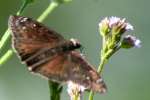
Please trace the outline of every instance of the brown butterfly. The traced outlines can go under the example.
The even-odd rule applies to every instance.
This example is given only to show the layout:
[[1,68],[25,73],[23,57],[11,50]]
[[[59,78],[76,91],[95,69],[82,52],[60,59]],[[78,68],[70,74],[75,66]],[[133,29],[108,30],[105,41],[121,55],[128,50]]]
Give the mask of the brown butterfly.
[[89,64],[81,54],[80,52],[75,50],[81,47],[81,44],[75,39],[65,40],[61,35],[50,29],[49,29],[40,23],[30,18],[19,16],[10,16],[9,21],[9,26],[12,32],[12,34],[13,46],[20,58],[22,62],[26,64],[28,67],[29,71],[42,75],[46,77],[50,80],[62,83],[62,82],[66,82],[71,81],[75,83],[79,84],[83,86],[88,90],[93,90],[93,91],[102,93],[106,91],[106,86],[102,79],[93,67],[93,66]]

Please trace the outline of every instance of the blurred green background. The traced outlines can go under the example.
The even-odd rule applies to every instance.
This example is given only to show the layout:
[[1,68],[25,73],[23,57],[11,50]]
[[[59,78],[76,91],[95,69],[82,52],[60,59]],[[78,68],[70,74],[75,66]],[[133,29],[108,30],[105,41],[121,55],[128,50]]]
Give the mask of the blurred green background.
[[[72,38],[77,38],[82,44],[85,47],[84,52],[87,58],[94,66],[98,66],[99,60],[99,51],[101,47],[101,38],[98,32],[98,24],[100,20],[106,16],[115,16],[124,17],[133,25],[135,30],[131,34],[135,35],[142,40],[142,46],[140,49],[120,50],[117,54],[112,57],[108,63],[107,63],[103,72],[103,77],[108,87],[108,91],[105,95],[96,94],[94,100],[150,100],[150,71],[149,50],[150,52],[149,40],[150,12],[149,14],[150,6],[150,0],[72,0],[74,1],[60,6],[51,13],[48,17],[43,23],[60,33],[67,39]],[[48,84],[47,80],[29,73],[25,65],[22,65],[15,54],[7,63],[0,67],[0,100],[49,100],[49,91]],[[2,36],[7,27],[7,21],[10,14],[15,14],[22,3],[21,0],[0,0],[0,37]],[[35,0],[36,2],[27,8],[23,14],[24,16],[33,17],[35,20],[49,4],[49,0]],[[70,100],[68,95],[65,88],[62,95],[62,100]],[[89,97],[87,92],[84,97],[85,100]],[[11,46],[10,42],[8,42],[7,49]],[[6,49],[2,52],[0,52],[0,57],[6,50]]]

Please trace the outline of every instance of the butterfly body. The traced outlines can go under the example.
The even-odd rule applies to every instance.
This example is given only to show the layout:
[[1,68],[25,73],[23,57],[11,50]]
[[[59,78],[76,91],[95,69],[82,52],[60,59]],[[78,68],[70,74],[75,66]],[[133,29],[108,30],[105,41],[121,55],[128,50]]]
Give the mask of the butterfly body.
[[81,54],[80,52],[75,50],[81,47],[81,45],[78,41],[74,39],[66,40],[59,34],[54,31],[49,29],[40,23],[30,18],[19,16],[11,16],[9,19],[9,26],[12,32],[12,36],[13,46],[16,51],[22,62],[26,64],[30,72],[37,73],[46,77],[51,80],[59,82],[67,82],[71,81],[81,85],[85,87],[86,89],[90,90],[90,89],[96,92],[101,92],[101,93],[106,91],[106,86],[99,74],[96,71],[85,59]]

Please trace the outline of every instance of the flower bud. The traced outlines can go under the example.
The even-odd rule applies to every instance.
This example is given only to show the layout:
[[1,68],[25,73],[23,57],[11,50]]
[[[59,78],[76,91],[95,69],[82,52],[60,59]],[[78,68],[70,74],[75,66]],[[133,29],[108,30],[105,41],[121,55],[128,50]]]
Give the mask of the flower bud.
[[106,36],[109,32],[110,31],[109,26],[109,21],[107,17],[103,19],[99,24],[99,29],[100,33],[102,36]]
[[123,48],[127,48],[126,49],[134,47],[139,48],[141,47],[141,41],[135,37],[130,35],[128,35],[124,37],[121,43],[121,47]]

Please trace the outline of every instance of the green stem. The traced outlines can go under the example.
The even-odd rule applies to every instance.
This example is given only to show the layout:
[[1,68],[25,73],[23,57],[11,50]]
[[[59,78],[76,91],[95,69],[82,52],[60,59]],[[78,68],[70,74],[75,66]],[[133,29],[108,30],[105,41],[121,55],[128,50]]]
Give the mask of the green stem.
[[89,98],[89,100],[93,100],[94,92],[92,91],[90,91]]
[[[98,73],[102,73],[102,71],[106,62],[107,62],[109,58],[121,48],[121,46],[117,47],[112,50],[108,50],[107,52],[104,53],[106,54],[101,55],[101,59],[102,59],[100,64],[99,64],[98,68],[97,72],[98,70]],[[94,92],[92,90],[89,95],[89,100],[93,100]]]
[[4,56],[1,57],[0,62],[0,66],[2,66],[10,57],[11,56],[13,55],[13,51],[11,49],[7,51],[4,55]]
[[104,65],[107,61],[108,60],[104,58],[104,60],[103,58],[99,66],[97,71],[99,72],[97,73],[101,73],[104,67]]
[[[103,69],[106,62],[107,62],[107,58],[106,60],[105,58],[101,60],[101,63],[100,63],[97,71],[99,72],[97,73],[101,73]],[[89,100],[93,100],[94,92],[92,91],[90,91],[89,98]]]
[[2,37],[0,43],[0,52],[9,38],[10,36],[10,29],[8,28]]
[[60,100],[60,95],[62,91],[63,88],[59,83],[55,82],[49,80],[49,83],[50,95],[51,100]]
[[37,21],[42,22],[49,14],[50,13],[59,5],[57,2],[51,2],[46,10],[38,17]]
[[24,1],[21,7],[17,13],[17,15],[21,15],[24,10],[27,6],[29,4],[27,0],[24,0]]

